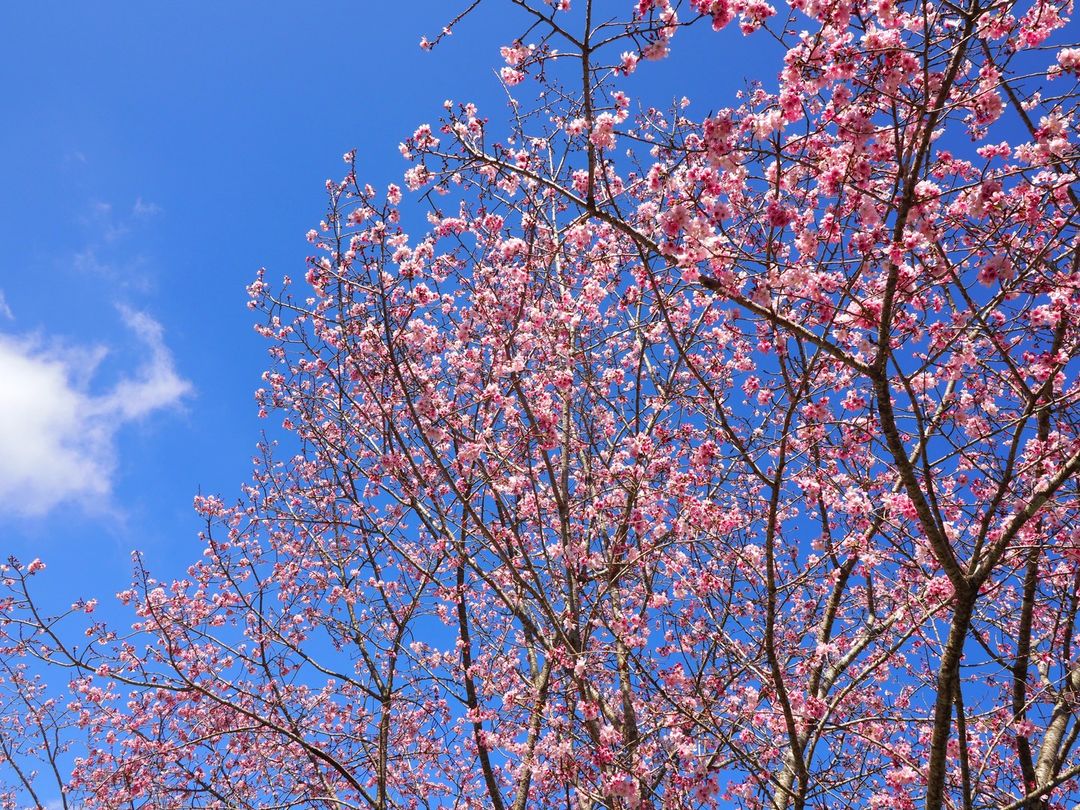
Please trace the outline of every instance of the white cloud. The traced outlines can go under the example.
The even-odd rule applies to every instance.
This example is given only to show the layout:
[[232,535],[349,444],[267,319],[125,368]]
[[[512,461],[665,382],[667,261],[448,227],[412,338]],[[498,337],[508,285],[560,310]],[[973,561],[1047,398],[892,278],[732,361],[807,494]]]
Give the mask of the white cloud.
[[106,351],[99,347],[45,345],[40,339],[0,334],[0,460],[0,510],[24,516],[42,515],[63,502],[77,502],[91,509],[107,507],[116,463],[116,435],[123,425],[175,404],[192,391],[191,384],[178,375],[159,324],[144,313],[121,309],[121,316],[146,349],[146,358],[137,370],[104,393],[91,393],[89,384]]
[[148,262],[142,257],[138,256],[115,263],[108,259],[102,259],[97,249],[92,245],[72,255],[71,263],[77,271],[98,276],[109,281],[113,289],[143,293],[149,293],[154,288],[154,281],[147,267]]
[[152,217],[162,212],[162,208],[154,202],[144,200],[141,196],[136,199],[131,213],[136,217],[141,218],[147,218]]
[[6,300],[6,298],[2,290],[0,290],[0,316],[8,320],[14,320],[14,315]]
[[89,247],[84,250],[75,253],[73,257],[73,264],[76,269],[81,272],[97,274],[104,276],[109,276],[113,274],[113,268],[98,259],[97,252],[93,247]]

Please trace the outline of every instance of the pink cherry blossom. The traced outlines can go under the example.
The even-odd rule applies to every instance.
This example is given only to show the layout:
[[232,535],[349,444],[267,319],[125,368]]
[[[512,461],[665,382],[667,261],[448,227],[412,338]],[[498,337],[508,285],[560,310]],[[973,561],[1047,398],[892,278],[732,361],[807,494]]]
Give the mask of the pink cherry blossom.
[[[116,595],[132,621],[116,628],[75,595],[49,610],[43,562],[11,562],[0,571],[0,746],[9,769],[3,807],[33,806],[45,780],[77,807],[256,807],[722,809],[1067,807],[1080,795],[1076,708],[1080,565],[1080,279],[1075,192],[1078,53],[1065,22],[1072,8],[1057,0],[974,7],[945,2],[792,0],[785,9],[753,0],[632,0],[616,3],[503,1],[521,23],[518,39],[491,49],[511,107],[449,102],[402,142],[404,188],[368,185],[348,152],[345,178],[327,183],[328,214],[308,235],[315,254],[294,283],[260,273],[247,290],[270,356],[255,403],[268,428],[241,496],[195,498],[202,554],[181,577],[157,579],[136,553],[132,587]],[[739,94],[690,95],[692,25],[737,69],[775,57]],[[663,82],[670,107],[650,107],[649,75]],[[487,12],[481,2],[452,23]]]

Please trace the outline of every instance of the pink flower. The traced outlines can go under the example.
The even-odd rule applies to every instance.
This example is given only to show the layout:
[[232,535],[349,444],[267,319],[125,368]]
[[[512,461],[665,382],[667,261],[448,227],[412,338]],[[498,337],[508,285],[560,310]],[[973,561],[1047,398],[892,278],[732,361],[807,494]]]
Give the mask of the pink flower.
[[867,402],[866,398],[854,390],[848,390],[841,403],[842,407],[847,410],[860,410],[866,407]]
[[615,116],[610,113],[602,113],[595,121],[590,140],[599,147],[609,149],[614,147],[616,142],[614,131],[616,120]]
[[719,31],[731,22],[734,16],[732,4],[729,0],[693,0],[692,5],[698,12],[712,17],[712,26],[714,31]]
[[666,40],[661,39],[651,43],[642,51],[642,55],[645,59],[653,61],[659,60],[667,57],[670,51],[669,45]]
[[998,281],[1007,281],[1015,276],[1013,264],[1007,255],[998,255],[992,257],[984,263],[979,272],[978,279],[982,284],[988,285]]
[[1058,65],[1061,71],[1071,73],[1076,75],[1080,75],[1080,48],[1065,48],[1058,52],[1057,57]]
[[525,77],[525,74],[521,71],[511,67],[503,67],[500,71],[500,76],[505,84],[508,86],[514,86],[520,84]]
[[776,9],[762,0],[751,0],[740,15],[740,28],[743,34],[749,34],[759,29],[768,19],[776,14]]
[[508,66],[516,68],[521,64],[530,53],[530,49],[520,43],[516,43],[511,46],[505,46],[500,49],[501,54]]
[[783,228],[790,224],[795,218],[794,212],[777,201],[773,199],[767,206],[767,215],[769,226],[776,228]]

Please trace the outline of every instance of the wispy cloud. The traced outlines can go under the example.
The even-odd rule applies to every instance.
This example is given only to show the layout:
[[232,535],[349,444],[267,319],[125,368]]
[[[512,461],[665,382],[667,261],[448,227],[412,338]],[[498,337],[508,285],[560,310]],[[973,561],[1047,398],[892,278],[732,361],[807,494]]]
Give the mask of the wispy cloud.
[[76,219],[94,243],[105,245],[112,245],[125,239],[147,221],[163,213],[163,208],[156,203],[137,196],[128,213],[118,209],[110,202],[99,200],[92,200],[83,207]]
[[129,209],[101,200],[92,200],[84,204],[76,217],[76,222],[85,236],[83,247],[70,255],[70,265],[79,272],[107,279],[113,289],[141,293],[151,292],[155,285],[152,267],[154,262],[141,252],[139,234],[150,225],[150,220],[163,214],[163,207],[138,195]]
[[151,201],[144,200],[141,196],[136,199],[132,209],[132,214],[137,218],[144,219],[152,217],[162,212],[162,207]]
[[130,225],[124,218],[115,216],[112,204],[104,201],[96,200],[90,202],[79,216],[79,221],[88,231],[105,243],[114,243],[128,235],[130,231]]
[[95,274],[105,276],[112,275],[114,272],[112,267],[98,258],[97,252],[93,247],[89,247],[81,251],[77,252],[73,255],[72,264],[78,271],[90,274]]
[[116,438],[125,425],[156,411],[173,406],[192,391],[192,385],[179,375],[164,340],[162,326],[145,313],[121,308],[120,315],[146,351],[140,367],[103,393],[91,393],[89,385],[106,351],[102,347],[47,344],[39,338],[0,335],[0,436],[0,509],[22,516],[42,515],[62,503],[79,503],[91,509],[108,507],[116,461]]
[[125,292],[148,293],[154,289],[155,280],[149,267],[151,263],[144,256],[138,255],[113,260],[108,250],[102,251],[92,245],[71,255],[71,266],[79,272],[100,277],[108,282],[112,289]]
[[0,290],[0,316],[7,320],[14,320],[14,315],[6,300],[3,290]]

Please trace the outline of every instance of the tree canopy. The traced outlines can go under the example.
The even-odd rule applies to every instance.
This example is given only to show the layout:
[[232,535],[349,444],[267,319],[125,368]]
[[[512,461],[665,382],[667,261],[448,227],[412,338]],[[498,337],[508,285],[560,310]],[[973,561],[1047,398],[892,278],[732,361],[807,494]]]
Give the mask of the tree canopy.
[[[520,15],[522,36],[500,48],[508,107],[487,111],[456,101],[402,142],[405,187],[372,188],[350,152],[344,179],[327,183],[329,203],[303,280],[258,278],[248,289],[272,358],[258,405],[283,426],[280,445],[268,440],[241,500],[195,499],[206,522],[204,555],[180,580],[159,582],[136,561],[130,630],[95,624],[82,639],[32,597],[39,561],[4,569],[1,746],[11,772],[8,806],[41,805],[55,793],[66,808],[771,808],[1055,808],[1080,798],[1080,665],[1073,637],[1080,603],[1080,381],[1080,258],[1076,206],[1078,47],[1069,43],[1068,1],[793,0],[781,9],[760,0],[506,0]],[[733,98],[706,98],[699,118],[679,98],[665,110],[637,102],[629,78],[679,49],[684,28],[712,26],[717,49],[777,48],[776,67]],[[68,696],[49,693],[39,672],[71,675]],[[476,3],[451,25],[477,24],[489,3]]]

